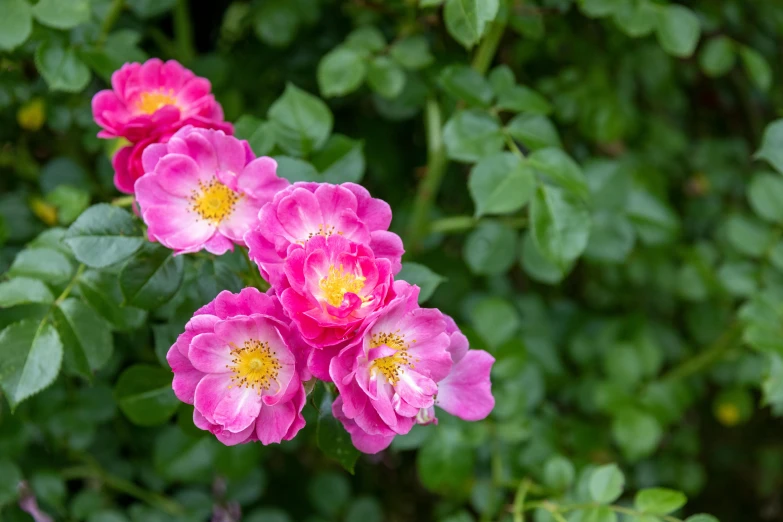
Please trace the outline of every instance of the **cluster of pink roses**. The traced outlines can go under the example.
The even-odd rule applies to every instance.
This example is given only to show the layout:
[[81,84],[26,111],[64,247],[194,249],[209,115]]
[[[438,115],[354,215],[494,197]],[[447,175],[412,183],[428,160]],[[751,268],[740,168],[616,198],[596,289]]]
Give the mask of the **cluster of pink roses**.
[[258,440],[265,444],[291,439],[304,426],[305,382],[314,378],[333,383],[340,393],[331,408],[361,452],[374,453],[385,449],[396,435],[408,433],[413,425],[435,422],[434,405],[467,421],[485,418],[494,406],[489,379],[494,358],[483,350],[469,350],[468,341],[451,318],[437,310],[418,307],[418,288],[393,277],[401,269],[402,240],[388,229],[392,215],[389,205],[356,184],[290,183],[276,174],[276,162],[268,157],[256,158],[246,142],[230,136],[231,126],[221,121],[222,111],[210,93],[210,84],[174,62],[151,61],[126,65],[112,77],[113,91],[101,91],[92,104],[104,137],[121,136],[135,141],[131,151],[121,150],[115,158],[118,189],[135,193],[150,238],[181,254],[205,249],[219,255],[237,245],[244,247],[272,288],[266,293],[247,287],[238,294],[223,291],[214,301],[197,310],[166,356],[174,373],[173,389],[179,399],[194,406],[194,423],[228,445]]

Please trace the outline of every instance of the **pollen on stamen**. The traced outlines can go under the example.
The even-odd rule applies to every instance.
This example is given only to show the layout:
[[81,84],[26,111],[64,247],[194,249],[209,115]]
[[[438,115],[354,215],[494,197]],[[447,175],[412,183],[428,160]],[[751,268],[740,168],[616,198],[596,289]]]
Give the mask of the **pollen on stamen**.
[[412,358],[408,351],[409,346],[404,339],[404,334],[400,334],[399,328],[394,333],[380,332],[372,334],[370,340],[370,348],[376,348],[384,345],[395,350],[395,354],[377,359],[373,362],[373,368],[385,376],[391,385],[395,385],[404,373],[406,367],[413,369],[414,367],[413,363],[420,360],[417,358]]
[[245,341],[241,347],[233,345],[230,353],[232,357],[232,364],[225,366],[233,372],[229,389],[235,386],[256,389],[259,395],[265,390],[269,390],[273,383],[277,382],[278,375],[282,367],[276,355],[276,351],[271,349],[268,342],[251,339]]
[[[319,285],[323,292],[325,298],[328,303],[333,306],[340,306],[343,302],[346,293],[358,294],[364,287],[365,277],[361,276],[357,276],[351,273],[345,273],[342,263],[337,269],[334,265],[330,266],[327,277],[320,280]],[[369,297],[361,297],[362,301],[366,301]]]
[[207,184],[200,181],[197,189],[193,189],[189,198],[193,212],[199,215],[198,220],[206,220],[217,224],[227,217],[233,212],[235,204],[243,196],[233,191],[225,185],[213,178]]

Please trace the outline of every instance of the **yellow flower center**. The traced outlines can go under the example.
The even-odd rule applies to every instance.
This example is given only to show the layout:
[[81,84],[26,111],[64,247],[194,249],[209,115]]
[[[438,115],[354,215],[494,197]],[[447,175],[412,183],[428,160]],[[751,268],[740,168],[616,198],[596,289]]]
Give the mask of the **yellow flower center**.
[[192,210],[198,214],[202,219],[210,221],[217,224],[231,214],[234,208],[235,203],[240,199],[242,195],[236,193],[223,184],[213,179],[209,183],[205,184],[199,181],[199,188],[194,190],[190,197]]
[[[320,281],[319,285],[323,292],[326,299],[329,304],[336,307],[341,305],[344,299],[345,293],[352,293],[356,294],[363,289],[366,277],[356,276],[350,273],[345,273],[341,264],[338,269],[331,265],[327,276]],[[366,298],[361,299],[366,301]]]
[[142,113],[148,114],[152,114],[162,107],[169,105],[177,105],[177,101],[173,95],[173,90],[169,89],[168,93],[160,92],[145,92],[141,93],[140,98],[136,105],[137,109]]
[[[415,368],[414,363],[419,361],[419,359],[413,359],[408,352],[409,345],[404,339],[404,334],[400,334],[398,329],[396,332],[386,333],[385,332],[373,334],[370,340],[370,349],[377,348],[384,345],[397,351],[392,355],[373,360],[372,373],[379,372],[393,385],[397,383],[404,372],[404,367]],[[411,342],[415,343],[416,339]]]
[[278,374],[282,366],[276,356],[276,352],[272,351],[268,343],[252,339],[244,342],[241,348],[232,344],[231,356],[233,364],[225,366],[233,372],[232,383],[229,388],[236,386],[256,389],[260,395],[262,390],[268,390],[273,382],[277,381]]

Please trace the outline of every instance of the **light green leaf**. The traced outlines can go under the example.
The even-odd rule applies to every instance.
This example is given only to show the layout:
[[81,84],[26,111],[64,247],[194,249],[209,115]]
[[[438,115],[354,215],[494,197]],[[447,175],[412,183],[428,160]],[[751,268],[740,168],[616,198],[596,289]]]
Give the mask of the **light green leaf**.
[[682,493],[678,491],[664,488],[650,488],[639,491],[635,496],[634,505],[637,510],[655,515],[666,515],[675,511],[684,506],[687,501],[687,497]]
[[585,201],[589,199],[590,192],[587,182],[580,166],[567,154],[559,148],[547,148],[535,151],[527,157],[530,165],[561,187]]
[[678,4],[671,4],[660,8],[657,20],[657,37],[662,48],[668,53],[677,57],[686,58],[692,55],[698,42],[701,30],[699,20],[692,10]]
[[404,88],[406,80],[406,75],[404,71],[400,66],[387,56],[379,56],[372,59],[369,65],[367,77],[367,82],[370,88],[381,96],[388,99],[397,98]]
[[360,53],[364,56],[382,51],[386,46],[387,42],[382,32],[377,28],[373,26],[363,26],[356,29],[349,34],[345,41],[346,46]]
[[32,32],[32,10],[30,4],[25,0],[0,0],[0,11],[3,15],[0,18],[0,49],[11,50],[25,42]]
[[395,280],[402,280],[419,287],[420,291],[418,301],[420,304],[428,300],[440,284],[446,280],[444,277],[437,274],[424,265],[413,262],[404,262],[401,271],[395,276]]
[[49,304],[54,301],[54,297],[51,291],[44,283],[39,280],[25,277],[17,277],[0,283],[0,307],[9,307],[22,304],[37,303]]
[[[570,522],[617,522],[618,518],[616,513],[606,506],[597,506],[588,508],[582,511],[577,511],[574,516],[570,520]],[[637,520],[636,522],[651,522],[644,520]]]
[[719,522],[719,520],[712,515],[702,514],[698,514],[687,518],[684,522]]
[[434,58],[431,53],[427,39],[422,35],[413,35],[401,39],[395,42],[389,50],[390,57],[403,67],[407,69],[414,70],[425,68],[433,62]]
[[47,194],[45,198],[47,202],[53,205],[57,208],[58,222],[63,225],[69,225],[89,206],[90,198],[89,192],[79,188],[62,184]]
[[317,174],[315,179],[324,182],[338,184],[348,182],[358,183],[363,179],[365,168],[365,160],[363,150],[363,142],[357,141],[340,134],[333,134],[328,140],[322,149],[312,156],[312,166],[320,172],[320,180]]
[[78,299],[68,298],[55,307],[53,315],[53,323],[58,332],[64,348],[64,360],[66,369],[91,381],[94,372],[103,367],[113,353],[113,343],[112,334],[107,323],[90,308]]
[[591,225],[590,215],[584,204],[568,193],[556,187],[541,185],[535,192],[530,209],[530,219],[533,240],[541,253],[548,259],[563,268],[578,258],[587,246]]
[[45,282],[54,284],[63,283],[69,279],[73,271],[73,266],[66,256],[53,248],[28,248],[18,253],[7,274],[12,277],[27,277],[41,280]]
[[34,53],[36,67],[52,91],[80,92],[88,85],[91,75],[89,68],[78,56],[74,48],[65,48],[59,41],[51,40],[39,45]]
[[528,149],[533,151],[550,147],[561,147],[562,145],[556,128],[546,116],[530,114],[520,114],[513,118],[506,126],[506,131],[516,140],[520,142]]
[[468,187],[476,209],[475,213],[477,217],[488,214],[504,214],[511,213],[521,208],[530,200],[535,186],[535,178],[532,170],[515,155],[507,151],[483,158],[472,168],[468,182]]
[[71,249],[78,260],[88,266],[96,268],[103,268],[119,262],[130,257],[146,242],[142,234],[140,226],[130,213],[125,210],[112,205],[103,203],[91,207],[80,216],[69,228],[64,240]]
[[604,263],[620,263],[626,260],[635,245],[636,233],[631,221],[625,216],[607,212],[598,212],[593,214],[590,236],[584,257]]
[[772,84],[773,75],[771,67],[765,58],[756,50],[746,46],[741,46],[739,52],[743,65],[749,77],[755,86],[764,91],[769,90]]
[[133,13],[140,18],[144,19],[154,17],[162,14],[170,10],[174,7],[176,0],[127,0],[128,6]]
[[147,244],[128,261],[119,273],[120,288],[124,297],[124,304],[148,310],[154,309],[166,303],[176,292],[182,283],[184,274],[184,256],[173,256],[173,252],[163,247],[153,244]]
[[761,221],[745,215],[731,215],[726,223],[726,231],[727,237],[731,245],[739,252],[751,257],[761,257],[766,253],[767,249],[771,247],[774,239],[774,233],[772,229]]
[[655,450],[662,436],[662,430],[661,426],[655,417],[647,413],[636,410],[623,410],[616,416],[612,425],[612,435],[628,460],[632,462],[651,455]]
[[639,1],[621,2],[622,6],[614,11],[614,19],[617,26],[630,37],[637,38],[645,36],[649,34],[655,29],[656,23],[656,5],[647,0],[637,0]]
[[256,117],[248,115],[243,115],[235,122],[235,135],[237,138],[247,140],[254,153],[258,156],[267,155],[274,148],[275,142],[275,137],[273,124]]
[[326,54],[319,63],[317,71],[317,77],[320,90],[325,97],[343,96],[356,90],[361,86],[367,73],[367,68],[364,60],[360,54],[348,46],[340,46]]
[[479,42],[485,31],[488,23],[493,21],[499,10],[499,0],[446,0],[444,10],[444,16],[446,27],[451,36],[461,44],[468,49]]
[[619,0],[582,0],[579,3],[581,10],[586,16],[593,18],[602,18],[613,14],[621,9],[628,2]]
[[501,274],[509,270],[513,264],[516,257],[517,235],[511,228],[497,221],[483,221],[468,235],[463,248],[463,258],[472,272],[481,275],[492,275]]
[[10,325],[0,332],[0,383],[10,404],[13,409],[26,399],[48,387],[58,376],[63,355],[63,347],[57,332],[51,324],[28,319]]
[[532,279],[543,283],[552,284],[556,284],[560,282],[571,269],[570,265],[564,268],[562,268],[548,259],[540,252],[533,239],[531,233],[525,233],[522,243],[521,266]]
[[602,504],[609,504],[617,500],[622,493],[625,483],[625,477],[616,464],[607,464],[596,469],[592,472],[589,482],[589,488],[590,494],[593,500]]
[[88,21],[90,17],[90,7],[89,0],[40,0],[33,8],[33,14],[38,22],[44,25],[55,29],[68,30]]
[[781,174],[783,174],[783,118],[770,123],[766,128],[762,140],[761,148],[755,153],[755,158],[765,160]]
[[300,17],[293,2],[289,0],[269,0],[260,3],[254,14],[252,22],[255,33],[261,41],[270,46],[283,48],[291,44],[297,33],[301,22]]
[[473,327],[490,348],[496,348],[512,338],[521,325],[518,312],[510,302],[498,297],[487,297],[479,300],[472,309],[470,319]]
[[268,112],[268,117],[274,126],[277,142],[286,152],[295,156],[305,156],[322,147],[331,133],[333,122],[333,116],[326,104],[318,98],[289,83],[283,95],[273,103]]
[[560,491],[564,491],[571,486],[575,477],[575,471],[574,466],[571,461],[564,457],[559,456],[554,456],[547,460],[544,466],[544,484],[550,488]]
[[774,175],[765,173],[755,174],[748,187],[747,193],[750,204],[757,215],[770,222],[783,224],[783,179]]
[[463,100],[470,106],[489,107],[493,97],[493,91],[491,86],[483,76],[474,69],[466,65],[452,65],[443,69],[439,77],[439,82],[443,89],[458,100]]
[[114,389],[114,396],[119,407],[128,419],[135,424],[142,426],[152,426],[165,423],[177,410],[180,403],[172,389],[172,378],[169,370],[155,366],[138,364],[127,368],[119,377]]
[[711,77],[719,77],[729,72],[733,67],[736,61],[736,54],[735,43],[731,38],[724,36],[718,36],[709,40],[704,46],[699,55],[699,62],[701,67],[705,74]]
[[445,124],[443,132],[443,138],[448,155],[452,159],[465,162],[475,162],[486,156],[499,152],[503,148],[504,140],[500,125],[496,118],[485,112],[477,110],[465,110],[457,113]]

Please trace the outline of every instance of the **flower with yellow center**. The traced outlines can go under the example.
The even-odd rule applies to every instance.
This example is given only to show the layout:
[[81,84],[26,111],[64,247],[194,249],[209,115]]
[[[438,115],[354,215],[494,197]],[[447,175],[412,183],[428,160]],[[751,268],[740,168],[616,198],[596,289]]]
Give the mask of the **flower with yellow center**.
[[[342,304],[346,293],[358,294],[363,288],[366,278],[349,273],[345,273],[342,264],[337,269],[333,264],[329,268],[328,275],[319,282],[319,285],[327,302],[331,305],[337,307]],[[368,298],[361,298],[364,301]]]
[[243,196],[233,191],[225,185],[214,179],[206,184],[199,182],[199,189],[194,189],[190,198],[192,210],[199,215],[201,219],[217,224],[229,216],[233,212],[235,204]]
[[152,114],[163,107],[169,105],[177,106],[177,101],[173,94],[173,90],[169,89],[168,93],[159,91],[155,92],[145,92],[141,93],[139,101],[136,103],[136,107],[139,112],[146,114]]
[[400,334],[398,329],[396,332],[388,333],[383,332],[372,334],[370,341],[370,350],[384,345],[391,349],[395,350],[395,354],[376,359],[372,365],[372,373],[379,372],[387,379],[390,384],[394,385],[398,382],[406,367],[413,369],[415,368],[414,363],[419,359],[414,359],[408,352],[409,345],[404,338],[405,334]]
[[256,389],[259,395],[264,391],[269,390],[273,383],[277,383],[280,389],[278,378],[279,372],[282,367],[276,355],[267,342],[249,339],[240,347],[231,344],[232,364],[225,366],[233,372],[231,388],[235,386],[242,388]]

